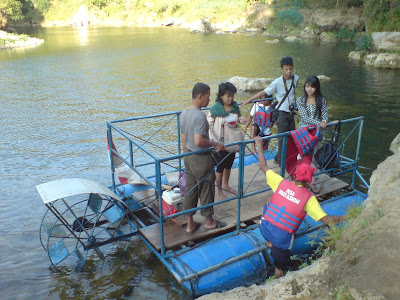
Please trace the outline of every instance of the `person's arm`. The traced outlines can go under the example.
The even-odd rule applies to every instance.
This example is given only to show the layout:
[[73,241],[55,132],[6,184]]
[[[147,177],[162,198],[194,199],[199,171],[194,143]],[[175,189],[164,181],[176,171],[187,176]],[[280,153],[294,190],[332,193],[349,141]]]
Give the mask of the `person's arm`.
[[316,221],[320,221],[324,224],[326,225],[341,222],[345,220],[345,216],[341,215],[328,215],[321,207],[318,201],[315,196],[312,196],[308,201],[305,206],[304,209],[309,216]]
[[252,101],[258,99],[262,99],[266,97],[267,95],[265,91],[263,90],[259,92],[254,95],[250,98],[246,100],[245,99],[242,103],[243,105],[247,104]]
[[204,148],[214,147],[217,151],[220,151],[225,150],[225,145],[219,142],[209,140],[206,138],[201,134],[194,134],[194,144],[199,147]]
[[253,116],[249,115],[249,116],[246,121],[245,128],[245,130],[246,132],[253,119]]
[[181,142],[182,148],[184,152],[187,152],[186,143],[186,139],[184,134],[182,132],[181,135]]
[[263,150],[263,142],[261,137],[259,136],[258,136],[254,138],[258,153],[258,159],[261,170],[265,173],[270,169],[265,158]]
[[214,135],[214,128],[215,118],[212,117],[210,111],[209,111],[207,115],[207,119],[209,126],[209,136],[211,140],[216,140],[215,136]]
[[323,97],[322,100],[321,116],[322,122],[321,120],[320,126],[325,129],[327,126],[329,114],[328,116],[328,107],[327,102],[325,97]]
[[321,222],[326,225],[331,224],[339,223],[344,221],[345,220],[345,216],[341,215],[326,215],[320,219]]

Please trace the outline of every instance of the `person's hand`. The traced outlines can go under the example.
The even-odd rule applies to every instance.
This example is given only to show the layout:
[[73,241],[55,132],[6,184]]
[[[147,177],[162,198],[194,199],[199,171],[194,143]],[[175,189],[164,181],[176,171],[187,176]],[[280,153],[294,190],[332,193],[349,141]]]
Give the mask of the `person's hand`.
[[320,125],[324,130],[327,126],[327,122],[326,121],[322,121],[320,124]]
[[216,151],[221,151],[226,150],[226,148],[224,144],[219,142],[215,142],[214,149],[215,147]]
[[245,124],[247,120],[245,119],[247,118],[241,117],[240,116],[239,121],[241,124]]
[[260,136],[257,136],[254,138],[256,146],[260,148],[260,147],[263,148],[263,144],[262,139]]
[[248,99],[243,101],[242,102],[243,106],[244,105],[248,104],[251,100],[252,99]]

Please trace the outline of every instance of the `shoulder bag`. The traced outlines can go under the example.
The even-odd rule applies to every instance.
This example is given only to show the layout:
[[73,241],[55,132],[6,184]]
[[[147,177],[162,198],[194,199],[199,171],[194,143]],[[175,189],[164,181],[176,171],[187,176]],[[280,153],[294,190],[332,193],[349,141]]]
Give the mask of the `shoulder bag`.
[[[225,123],[223,127],[224,133],[224,144],[235,143],[233,142],[243,141],[244,139],[244,135],[240,128],[240,127],[236,122],[234,126],[229,123]],[[227,147],[227,151],[230,152],[239,152],[240,148],[240,145],[233,145]]]
[[292,74],[292,83],[289,89],[290,90],[287,90],[286,81],[283,76],[284,86],[285,84],[286,93],[282,100],[279,102],[277,101],[272,103],[270,107],[270,121],[274,123],[275,122],[278,120],[279,114],[279,109],[288,96],[292,88],[293,86],[294,88],[294,77]]

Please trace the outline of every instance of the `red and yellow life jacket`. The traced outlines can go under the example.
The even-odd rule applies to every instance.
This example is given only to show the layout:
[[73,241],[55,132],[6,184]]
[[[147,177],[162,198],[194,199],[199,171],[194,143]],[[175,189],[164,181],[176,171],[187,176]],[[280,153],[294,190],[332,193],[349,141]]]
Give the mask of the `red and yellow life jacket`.
[[306,215],[304,208],[307,202],[313,195],[313,194],[303,187],[296,186],[293,182],[283,179],[274,194],[272,195],[271,200],[264,213],[263,218],[272,224],[290,233],[296,233]]
[[274,124],[274,123],[270,121],[270,113],[269,109],[266,109],[265,106],[258,106],[258,109],[254,117],[254,122],[259,126],[261,133],[266,128],[272,128]]

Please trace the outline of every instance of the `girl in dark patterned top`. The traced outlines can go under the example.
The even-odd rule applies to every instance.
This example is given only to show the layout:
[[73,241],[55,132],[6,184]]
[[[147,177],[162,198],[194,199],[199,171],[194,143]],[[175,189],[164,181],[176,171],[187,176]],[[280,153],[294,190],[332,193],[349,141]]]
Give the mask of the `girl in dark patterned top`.
[[328,109],[327,102],[325,98],[321,93],[320,84],[318,77],[314,76],[309,76],[306,80],[304,86],[304,94],[302,97],[298,98],[296,102],[301,119],[300,126],[319,125],[323,128],[326,128],[328,120]]
[[[296,104],[298,108],[299,114],[301,118],[300,126],[319,125],[322,129],[322,130],[326,128],[328,120],[328,109],[327,102],[325,98],[321,93],[320,84],[319,78],[313,75],[308,77],[305,82],[304,87],[304,95],[296,100]],[[319,137],[319,142],[315,145],[314,150],[314,154],[321,147],[321,143],[323,135],[321,131]],[[309,183],[309,188],[315,193],[319,193],[319,188],[316,187],[314,183]]]

